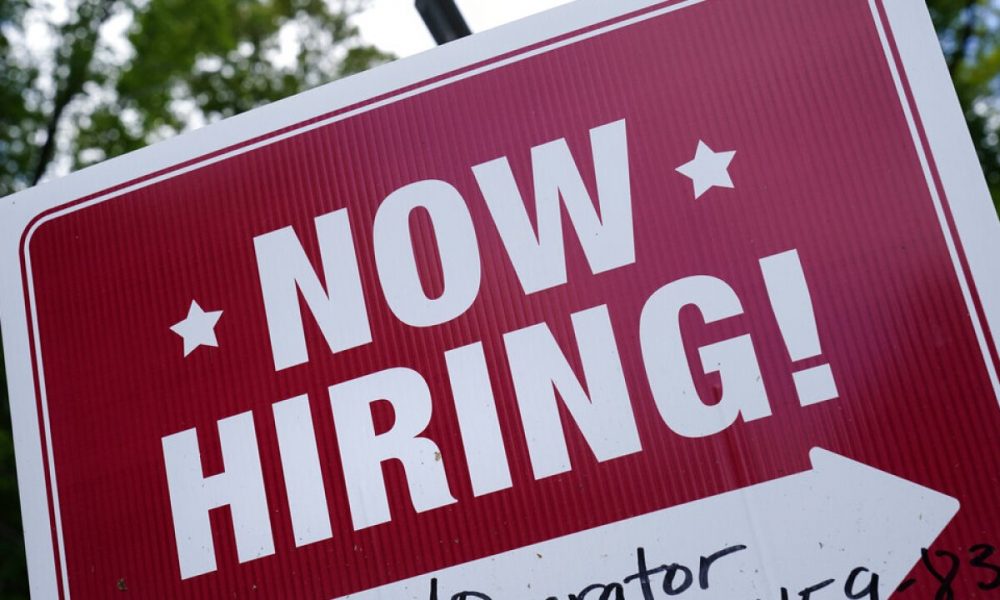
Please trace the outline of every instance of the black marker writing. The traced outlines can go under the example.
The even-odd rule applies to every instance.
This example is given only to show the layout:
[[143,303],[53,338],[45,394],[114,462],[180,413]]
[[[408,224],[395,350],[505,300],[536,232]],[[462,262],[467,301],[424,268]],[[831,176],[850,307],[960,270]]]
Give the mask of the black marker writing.
[[[879,600],[878,586],[879,586],[879,575],[863,567],[856,567],[850,574],[845,584],[845,595],[851,600],[859,600],[866,597],[870,600]],[[855,591],[858,577],[864,573],[870,573],[870,577],[867,585],[859,591]]]
[[[706,590],[711,587],[711,574],[726,557],[747,549],[746,545],[739,544],[727,547],[709,555],[700,557],[697,568],[697,576],[692,568],[679,563],[663,564],[651,569],[647,562],[645,547],[638,547],[636,551],[637,571],[625,577],[622,582],[600,583],[589,584],[577,593],[570,593],[565,597],[569,600],[626,600],[625,585],[638,581],[644,600],[655,600],[662,597],[654,588],[656,577],[663,575],[658,586],[666,596],[678,596],[692,588],[697,580],[699,589]],[[485,592],[467,590],[443,597],[452,600],[494,600]],[[442,600],[439,591],[439,583],[437,578],[431,578],[429,600]],[[550,596],[545,600],[560,600],[555,596]]]
[[1000,589],[1000,564],[987,562],[996,552],[995,548],[986,544],[978,544],[971,547],[970,552],[976,555],[970,561],[971,566],[988,571],[993,575],[992,580],[984,582],[977,582],[977,586],[984,591],[988,591]]
[[938,557],[948,558],[950,562],[947,572],[943,573],[938,571],[930,557],[930,553],[928,549],[922,549],[921,553],[923,566],[941,583],[935,595],[935,600],[954,600],[954,593],[952,585],[958,574],[960,566],[960,561],[957,555],[947,551],[939,550],[934,553]]

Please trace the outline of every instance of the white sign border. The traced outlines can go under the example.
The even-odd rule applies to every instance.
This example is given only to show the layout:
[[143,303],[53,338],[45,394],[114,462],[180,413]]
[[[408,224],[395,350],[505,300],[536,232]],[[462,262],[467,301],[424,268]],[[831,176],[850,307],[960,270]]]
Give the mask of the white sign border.
[[[37,216],[55,207],[191,161],[188,165],[51,214],[33,224],[32,231],[45,221],[157,182],[426,91],[644,20],[712,0],[685,0],[623,20],[623,16],[665,3],[661,0],[581,0],[534,17],[339,81],[73,174],[64,178],[0,200],[0,309],[18,470],[32,597],[59,598],[42,453],[19,257],[21,236]],[[993,264],[1000,253],[1000,226],[927,12],[922,0],[869,0],[914,140],[994,387],[1000,389],[988,348],[956,248],[919,134],[876,3],[882,2],[938,173],[996,346],[1000,344],[1000,276]],[[64,599],[69,597],[58,512],[58,495],[53,471],[52,480]],[[301,127],[295,125],[382,96],[386,98]],[[45,434],[49,436],[40,356],[38,360]],[[476,64],[552,40],[558,40],[482,66]],[[282,134],[229,151],[231,147],[287,128]],[[564,39],[556,38],[615,19],[615,23]],[[424,86],[419,83],[442,78]]]

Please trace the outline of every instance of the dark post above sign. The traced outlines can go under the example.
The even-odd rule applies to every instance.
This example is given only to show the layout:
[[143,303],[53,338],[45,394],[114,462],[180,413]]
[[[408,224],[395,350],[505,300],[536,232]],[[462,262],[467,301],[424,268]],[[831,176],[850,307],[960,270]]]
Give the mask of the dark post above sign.
[[471,35],[471,31],[464,19],[454,0],[416,0],[416,7],[438,45]]

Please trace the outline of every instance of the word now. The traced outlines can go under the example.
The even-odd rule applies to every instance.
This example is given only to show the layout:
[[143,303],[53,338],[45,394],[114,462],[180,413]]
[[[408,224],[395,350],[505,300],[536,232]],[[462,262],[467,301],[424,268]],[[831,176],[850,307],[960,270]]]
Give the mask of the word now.
[[[599,214],[564,138],[531,148],[537,232],[506,156],[471,168],[525,294],[532,294],[567,283],[562,208],[567,212],[593,274],[605,272],[636,262],[626,125],[624,119],[590,130]],[[439,180],[425,180],[406,185],[387,196],[379,205],[373,224],[374,261],[389,310],[405,325],[423,328],[437,326],[459,317],[470,308],[478,296],[483,272],[475,226],[465,199],[453,185]],[[254,243],[275,369],[280,371],[309,361],[300,308],[299,294],[318,324],[332,353],[371,343],[372,334],[365,302],[355,246],[347,209],[341,209],[314,219],[326,286],[321,282],[291,226],[256,237]],[[422,286],[410,223],[415,210],[427,216],[434,233],[443,292],[430,298]]]
[[[593,274],[635,262],[624,120],[591,130],[600,219],[564,139],[532,148],[538,233],[534,232],[506,157],[472,167],[526,295],[567,282],[560,206],[570,215]],[[599,305],[570,315],[583,377],[579,378],[546,322],[501,334],[535,480],[572,471],[559,405],[561,401],[598,462],[641,452],[642,448],[608,305]],[[403,467],[413,508],[419,513],[456,503],[438,444],[424,433],[443,398],[433,399],[424,374],[398,366],[329,386],[328,395],[353,527],[356,531],[392,520],[381,464],[394,459]],[[706,373],[719,373],[722,396],[710,406],[701,401],[687,354],[679,315],[687,307],[697,307],[706,325],[743,314],[742,302],[731,285],[712,275],[694,275],[666,283],[649,296],[638,316],[641,352],[652,400],[664,424],[677,435],[694,438],[717,434],[737,422],[769,418],[771,409],[751,335],[741,335],[703,346],[698,352]],[[375,260],[390,309],[401,321],[414,327],[433,327],[460,316],[477,297],[481,275],[475,231],[464,200],[452,186],[442,181],[421,181],[399,189],[384,199],[374,218]],[[257,237],[254,241],[276,370],[308,362],[299,297],[312,313],[332,352],[342,351],[372,341],[347,210],[342,209],[315,219],[325,288],[291,227]],[[224,472],[205,477],[195,428],[163,437],[162,443],[181,577],[188,578],[214,571],[217,565],[208,511],[229,505],[240,563],[270,555],[275,551],[253,414],[249,411],[217,421]],[[480,341],[443,353],[471,488],[476,497],[513,487],[491,380],[490,366],[505,362],[488,358]],[[323,479],[333,467],[321,464],[316,439],[330,428],[316,428],[306,394],[275,403],[271,408],[295,541],[298,547],[334,537]],[[813,307],[798,251],[792,250],[760,259],[759,266],[777,323],[794,362],[822,354]],[[441,296],[428,298],[421,285],[408,224],[411,213],[419,208],[431,216],[445,284]],[[794,372],[796,391],[803,406],[835,398],[839,394],[829,364]],[[371,405],[382,400],[391,404],[396,419],[388,431],[377,433]]]

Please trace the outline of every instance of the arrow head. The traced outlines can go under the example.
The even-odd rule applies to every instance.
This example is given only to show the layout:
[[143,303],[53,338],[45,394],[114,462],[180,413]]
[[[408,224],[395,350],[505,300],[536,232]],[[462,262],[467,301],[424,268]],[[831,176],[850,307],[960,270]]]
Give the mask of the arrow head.
[[[843,548],[863,549],[862,553],[853,557],[858,565],[879,573],[884,598],[896,589],[919,559],[921,549],[930,546],[958,511],[961,505],[955,498],[821,448],[813,448],[810,453],[813,470],[812,492],[828,496],[826,503],[821,500],[817,516],[826,522],[831,553]],[[840,527],[830,528],[832,523],[839,523]]]
[[846,485],[863,488],[871,505],[886,503],[906,503],[906,506],[924,509],[923,514],[932,516],[941,521],[942,529],[959,510],[960,504],[957,499],[878,469],[815,446],[809,454],[814,471],[820,473],[823,478],[835,480]]

